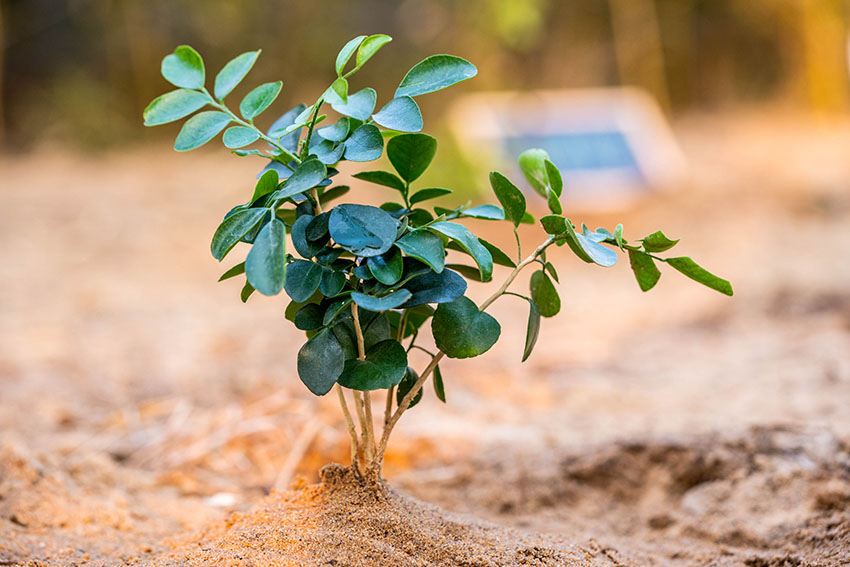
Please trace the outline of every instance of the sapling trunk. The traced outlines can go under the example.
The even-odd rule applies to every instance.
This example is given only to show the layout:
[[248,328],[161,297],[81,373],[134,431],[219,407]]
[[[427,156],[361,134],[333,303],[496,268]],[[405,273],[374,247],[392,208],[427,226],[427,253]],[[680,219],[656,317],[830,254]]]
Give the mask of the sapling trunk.
[[[437,139],[421,132],[425,125],[416,98],[473,78],[478,70],[468,61],[452,55],[434,55],[411,67],[390,99],[376,112],[377,93],[368,87],[351,93],[349,81],[392,38],[380,34],[356,37],[342,47],[335,62],[336,77],[311,106],[297,104],[264,130],[254,122],[279,97],[282,82],[264,83],[244,95],[235,113],[225,100],[252,69],[260,51],[243,53],[226,64],[215,77],[212,93],[207,89],[206,70],[201,56],[189,46],[179,46],[162,61],[162,75],[178,88],[155,99],[144,111],[145,126],[164,124],[188,117],[177,137],[174,149],[184,152],[202,146],[223,132],[222,142],[237,155],[259,157],[264,164],[249,200],[229,210],[212,238],[211,252],[219,262],[242,242],[249,247],[245,260],[228,269],[219,280],[245,276],[240,298],[246,302],[254,292],[273,297],[284,291],[291,299],[285,315],[308,338],[298,352],[298,377],[313,394],[323,396],[335,388],[350,439],[351,467],[358,478],[378,483],[390,435],[403,414],[419,403],[425,382],[432,379],[437,398],[445,402],[445,385],[438,365],[444,357],[463,359],[485,354],[501,336],[501,326],[485,309],[504,294],[518,295],[530,304],[523,362],[532,354],[539,333],[541,317],[553,317],[560,309],[557,268],[545,258],[548,246],[565,244],[581,261],[606,267],[616,264],[619,251],[628,255],[630,266],[642,291],[653,289],[660,277],[659,262],[716,291],[732,296],[732,285],[702,268],[688,257],[663,258],[656,255],[678,244],[659,231],[630,244],[624,237],[622,224],[613,229],[579,227],[563,214],[561,199],[563,184],[559,170],[544,149],[530,149],[519,155],[519,165],[530,189],[539,194],[551,213],[539,219],[546,239],[523,260],[518,225],[536,223],[526,206],[526,194],[499,172],[490,173],[490,183],[499,204],[428,209],[423,203],[452,194],[448,188],[413,189],[436,155]],[[393,170],[358,171],[352,179],[397,191],[397,198],[378,207],[356,203],[322,206],[350,190],[332,180],[344,162],[373,162],[386,153]],[[468,218],[507,222],[517,241],[516,264],[506,253],[472,233],[462,222]],[[466,297],[467,278],[490,282],[495,263],[513,269],[496,291],[480,307]],[[387,391],[380,441],[376,440],[371,394],[375,389]],[[541,266],[532,274],[528,296],[507,291],[520,272],[534,262]],[[408,352],[414,348],[432,356],[419,376],[408,366]],[[437,348],[436,353],[415,344],[427,322]],[[317,129],[328,116],[319,112],[326,105],[340,118]],[[348,405],[345,390],[352,389],[353,412]],[[469,258],[474,266],[456,263],[459,258]]]

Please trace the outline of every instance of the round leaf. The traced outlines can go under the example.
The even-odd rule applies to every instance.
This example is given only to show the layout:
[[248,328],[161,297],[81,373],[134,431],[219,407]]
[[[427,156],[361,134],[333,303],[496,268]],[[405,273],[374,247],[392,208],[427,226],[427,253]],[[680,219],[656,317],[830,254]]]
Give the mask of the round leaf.
[[343,350],[333,332],[325,328],[306,342],[299,351],[297,361],[297,366],[299,377],[312,393],[316,395],[323,395],[331,390],[343,370],[345,362]]
[[202,146],[211,140],[221,132],[230,122],[230,118],[227,114],[217,111],[203,111],[188,119],[177,136],[174,146],[175,151],[188,151]]
[[426,134],[418,133],[396,135],[387,144],[387,154],[392,164],[401,177],[409,183],[421,176],[433,159],[437,146],[436,139]]
[[383,149],[383,138],[378,128],[371,124],[364,124],[357,128],[351,135],[345,143],[345,151],[344,156],[346,160],[359,162],[372,161],[381,157]]
[[274,195],[274,199],[283,199],[306,191],[321,184],[327,176],[327,167],[317,159],[308,159],[300,164],[278,191]]
[[341,117],[335,124],[321,128],[316,131],[323,139],[335,142],[343,141],[347,136],[349,132],[349,119],[346,117]]
[[385,389],[397,385],[404,377],[407,367],[407,355],[403,346],[395,340],[390,339],[379,342],[366,351],[366,360],[350,359],[345,361],[342,373],[338,379],[339,384],[345,387],[362,391]]
[[541,316],[546,317],[551,317],[557,314],[560,310],[561,305],[559,296],[550,277],[541,270],[532,273],[530,283],[531,297],[538,307]]
[[499,323],[490,315],[479,310],[473,301],[465,297],[461,297],[452,302],[440,304],[435,313],[431,327],[436,346],[451,358],[468,358],[477,356],[489,350],[497,341],[501,331]]
[[403,261],[401,252],[397,248],[392,248],[383,255],[370,257],[367,262],[369,269],[374,277],[384,285],[391,286],[398,282],[401,279],[403,271]]
[[225,131],[223,137],[223,142],[225,146],[232,149],[239,148],[249,145],[255,142],[259,139],[259,135],[257,132],[250,128],[239,126],[232,126]]
[[245,96],[240,104],[240,112],[245,119],[250,121],[267,109],[278,96],[282,88],[282,82],[279,81],[262,84],[251,91]]
[[245,261],[245,269],[248,282],[258,291],[264,295],[270,296],[279,293],[283,287],[286,273],[285,226],[283,222],[277,219],[272,219],[259,233]]
[[217,99],[222,100],[241,82],[254,65],[262,50],[258,50],[244,53],[236,57],[227,63],[216,76],[214,84],[214,94]]
[[[293,318],[293,323],[299,330],[310,331],[320,329],[323,325],[323,321],[324,311],[320,305],[313,303],[307,303],[302,305],[296,312]],[[290,305],[300,305],[294,302]]]
[[389,129],[405,132],[419,132],[423,127],[423,120],[421,112],[417,104],[414,99],[408,96],[393,98],[378,112],[373,115],[373,120],[378,124]]
[[376,207],[364,205],[349,204],[335,206],[331,212],[328,225],[331,236],[337,244],[356,255],[365,257],[379,255],[388,251],[394,242],[399,224],[395,219],[386,212]]
[[[402,381],[400,382],[396,391],[396,403],[400,406],[404,398],[415,385],[419,378],[419,376],[412,367],[408,367],[405,375]],[[420,387],[419,391],[415,394],[408,407],[408,409],[412,408],[420,402],[423,396],[423,388]]]
[[412,296],[411,292],[405,289],[400,289],[382,297],[377,297],[357,292],[351,292],[351,299],[360,307],[367,310],[377,312],[384,311],[397,308],[406,302]]
[[196,91],[185,89],[177,89],[156,98],[147,106],[143,114],[144,126],[154,126],[169,123],[185,117],[205,106],[209,102],[206,95]]
[[417,259],[425,263],[433,269],[436,273],[442,272],[445,264],[445,250],[442,239],[438,236],[426,230],[415,230],[408,233],[398,240],[395,244],[404,254]]
[[404,289],[412,292],[412,296],[402,307],[406,309],[417,306],[432,303],[447,303],[452,302],[463,296],[467,288],[467,283],[462,276],[452,270],[444,269],[441,273],[429,272],[413,278],[404,285]]
[[182,45],[177,47],[173,53],[166,56],[163,60],[161,66],[161,72],[164,78],[176,86],[184,88],[195,89],[200,89],[204,87],[205,75],[204,64],[200,55],[191,47],[187,45]]
[[334,110],[340,114],[366,122],[373,113],[377,100],[377,95],[375,90],[371,88],[365,88],[357,92],[348,95],[347,103],[338,98],[330,98],[329,102]]
[[296,260],[287,266],[287,275],[284,286],[286,292],[292,300],[301,303],[306,301],[315,293],[319,286],[323,271],[321,266],[313,262],[306,260]]
[[475,66],[462,58],[450,55],[433,55],[423,60],[410,69],[401,82],[395,93],[394,97],[407,96],[416,96],[440,90],[457,83],[473,77],[478,73]]
[[547,153],[541,149],[530,149],[525,151],[519,156],[518,161],[521,170],[528,182],[536,192],[545,198],[548,198],[549,186],[549,182],[548,175],[545,163],[549,157]]

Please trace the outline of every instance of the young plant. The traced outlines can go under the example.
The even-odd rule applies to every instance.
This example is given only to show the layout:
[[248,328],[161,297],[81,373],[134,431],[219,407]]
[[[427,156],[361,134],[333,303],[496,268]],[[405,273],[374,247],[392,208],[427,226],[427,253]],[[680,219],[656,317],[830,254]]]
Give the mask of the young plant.
[[[486,353],[498,340],[501,326],[485,309],[505,294],[526,300],[529,311],[522,361],[529,357],[537,341],[541,317],[554,317],[560,308],[557,271],[546,255],[548,247],[565,245],[584,262],[610,268],[624,252],[641,289],[648,292],[660,280],[659,261],[722,294],[733,295],[730,283],[706,271],[688,257],[659,257],[678,243],[657,231],[633,243],[624,238],[622,224],[613,229],[579,227],[564,215],[560,201],[563,180],[544,150],[530,149],[519,156],[519,165],[530,186],[545,200],[551,213],[541,218],[543,240],[524,257],[517,229],[521,223],[534,224],[523,193],[503,174],[491,172],[489,181],[500,205],[425,208],[426,201],[452,193],[451,189],[413,187],[434,159],[438,141],[421,131],[424,123],[415,98],[475,77],[477,69],[465,59],[450,55],[433,55],[416,64],[403,77],[392,98],[375,113],[377,93],[369,87],[350,92],[349,81],[391,38],[385,35],[356,36],[343,47],[335,60],[335,79],[311,105],[296,104],[264,130],[254,122],[279,97],[283,83],[274,81],[254,88],[238,103],[238,113],[228,106],[227,97],[253,67],[261,51],[247,52],[228,62],[214,78],[212,93],[207,89],[204,62],[195,49],[182,45],[162,61],[162,76],[178,88],[155,99],[144,111],[145,126],[164,124],[192,115],[181,128],[174,146],[178,152],[201,147],[223,131],[222,143],[238,156],[256,156],[265,162],[249,199],[226,213],[211,242],[212,255],[220,261],[239,243],[248,244],[246,258],[226,271],[219,280],[243,277],[242,302],[256,291],[269,296],[285,291],[291,300],[284,314],[308,338],[297,354],[298,377],[313,394],[321,396],[335,389],[350,435],[352,467],[358,476],[378,480],[390,433],[402,415],[421,400],[423,384],[431,378],[437,397],[445,402],[444,383],[439,364],[443,357],[468,358]],[[385,151],[394,171],[373,170],[356,173],[353,178],[392,189],[396,198],[378,207],[361,204],[328,205],[350,189],[333,183],[339,163],[376,161]],[[516,259],[469,231],[462,221],[469,218],[506,222],[516,236]],[[510,270],[492,295],[479,306],[465,295],[468,279],[486,282],[493,278],[494,264]],[[534,265],[528,296],[508,291],[519,272]],[[386,391],[381,434],[376,433],[372,395],[377,389]],[[430,360],[420,372],[409,366],[408,355],[414,348],[426,353]],[[428,322],[437,350],[433,352],[416,343]],[[328,106],[340,117],[330,124],[322,110]],[[457,257],[469,257],[474,265],[448,262]]]

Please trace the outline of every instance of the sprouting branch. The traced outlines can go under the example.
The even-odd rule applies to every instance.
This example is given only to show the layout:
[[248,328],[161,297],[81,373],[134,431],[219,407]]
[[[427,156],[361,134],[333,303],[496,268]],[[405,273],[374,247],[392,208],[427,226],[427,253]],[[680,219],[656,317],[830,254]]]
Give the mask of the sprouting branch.
[[[380,468],[391,432],[403,413],[409,408],[413,400],[419,392],[427,379],[445,355],[441,350],[435,355],[419,377],[417,381],[401,401],[396,410],[385,425],[375,457],[369,468]],[[526,258],[518,264],[495,293],[482,303],[480,310],[484,310],[503,294],[524,268],[533,262],[555,241],[555,236],[549,235],[546,240],[542,243]]]

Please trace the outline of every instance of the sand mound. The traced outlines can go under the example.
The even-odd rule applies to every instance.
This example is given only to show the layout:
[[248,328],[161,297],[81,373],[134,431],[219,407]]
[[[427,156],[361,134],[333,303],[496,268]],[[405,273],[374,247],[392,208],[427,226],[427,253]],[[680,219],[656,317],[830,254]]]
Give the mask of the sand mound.
[[273,494],[250,513],[232,515],[228,520],[176,544],[176,550],[157,565],[278,566],[324,565],[345,567],[482,566],[578,566],[611,565],[604,559],[605,552],[597,548],[566,547],[540,538],[447,513],[402,495],[386,485],[368,486],[358,482],[348,468],[330,464],[322,470],[322,483],[291,492]]

